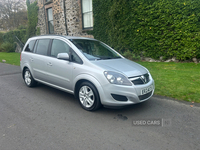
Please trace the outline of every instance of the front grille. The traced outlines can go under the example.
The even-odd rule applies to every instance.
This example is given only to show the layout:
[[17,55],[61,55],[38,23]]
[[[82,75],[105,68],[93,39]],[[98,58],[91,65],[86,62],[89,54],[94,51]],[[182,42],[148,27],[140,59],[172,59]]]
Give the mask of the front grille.
[[143,95],[138,96],[140,100],[142,100],[146,99],[152,95],[152,91],[148,93]]
[[130,77],[129,80],[135,85],[140,85],[148,83],[150,80],[148,72],[147,74],[142,75],[140,76]]
[[145,83],[140,79],[142,78],[138,78],[133,80],[132,79],[132,83],[135,85],[140,85]]

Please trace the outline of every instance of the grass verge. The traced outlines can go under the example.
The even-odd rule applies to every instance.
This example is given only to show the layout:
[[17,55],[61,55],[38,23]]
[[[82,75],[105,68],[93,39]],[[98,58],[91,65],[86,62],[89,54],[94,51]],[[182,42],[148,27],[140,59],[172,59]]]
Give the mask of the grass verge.
[[200,64],[190,63],[177,63],[169,62],[171,63],[159,62],[137,62],[147,68],[148,68],[154,79],[156,88],[155,93],[157,95],[165,96],[177,99],[178,100],[183,100],[191,102],[196,102],[200,103]]
[[5,64],[6,63],[14,65],[18,65],[19,67],[20,63],[20,53],[12,53],[0,52],[0,62],[2,62],[2,60],[6,60]]

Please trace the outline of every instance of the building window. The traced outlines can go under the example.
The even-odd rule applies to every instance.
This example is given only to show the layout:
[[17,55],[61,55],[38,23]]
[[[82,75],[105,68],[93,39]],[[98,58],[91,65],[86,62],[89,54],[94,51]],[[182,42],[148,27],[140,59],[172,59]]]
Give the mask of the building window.
[[53,18],[53,13],[52,8],[48,8],[50,9],[47,9],[47,14],[48,24],[49,34],[53,34],[54,33],[54,29]]
[[92,28],[93,26],[93,19],[92,4],[92,0],[82,0],[82,11],[83,25],[83,29]]

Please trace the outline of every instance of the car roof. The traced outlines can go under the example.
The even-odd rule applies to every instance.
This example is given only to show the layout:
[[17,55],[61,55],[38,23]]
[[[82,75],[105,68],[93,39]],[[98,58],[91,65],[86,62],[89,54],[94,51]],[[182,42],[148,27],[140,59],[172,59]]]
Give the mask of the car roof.
[[35,36],[30,38],[30,39],[34,38],[35,39],[39,38],[37,39],[42,38],[46,38],[44,37],[49,38],[62,37],[66,38],[67,39],[85,39],[96,40],[92,38],[82,37],[74,36],[70,36],[56,35],[41,35],[39,36]]

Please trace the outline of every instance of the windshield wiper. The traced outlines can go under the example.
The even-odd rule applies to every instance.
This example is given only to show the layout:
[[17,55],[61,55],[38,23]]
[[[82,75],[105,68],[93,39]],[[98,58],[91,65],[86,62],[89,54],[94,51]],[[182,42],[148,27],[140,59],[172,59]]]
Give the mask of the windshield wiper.
[[115,57],[112,59],[117,59],[122,57],[117,56],[119,57]]
[[95,58],[95,62],[97,60],[103,60],[101,58],[97,58],[96,60]]
[[105,60],[108,59],[117,59],[122,57],[106,57],[104,58],[100,58]]
[[117,59],[122,57],[99,57],[98,55],[98,58],[92,59],[89,60],[96,60],[94,61],[100,60],[104,60],[113,59]]

